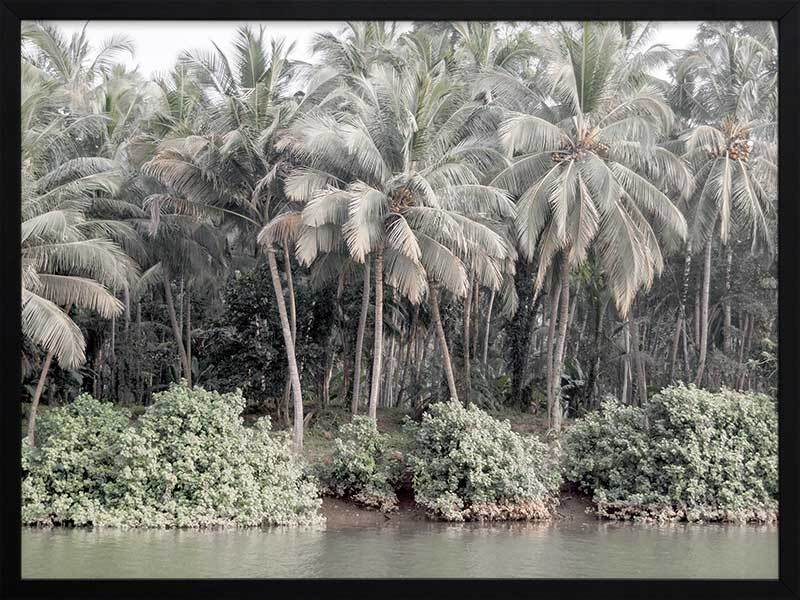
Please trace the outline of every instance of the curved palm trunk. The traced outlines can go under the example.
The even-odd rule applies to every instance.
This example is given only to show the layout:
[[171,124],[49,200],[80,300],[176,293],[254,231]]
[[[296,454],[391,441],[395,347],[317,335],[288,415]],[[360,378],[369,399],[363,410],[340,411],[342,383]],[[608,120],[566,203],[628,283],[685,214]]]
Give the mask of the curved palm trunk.
[[569,313],[570,294],[569,285],[569,262],[566,256],[562,256],[560,279],[561,283],[559,325],[552,384],[553,409],[550,415],[552,429],[558,434],[561,429],[562,414],[561,405],[561,379]]
[[710,238],[706,244],[705,253],[701,305],[699,347],[700,352],[697,371],[694,383],[698,386],[702,383],[707,353],[708,337],[708,319],[711,259],[712,242]]
[[274,249],[268,248],[267,255],[273,286],[275,292],[285,345],[294,407],[293,430],[293,445],[296,452],[301,452],[303,447],[303,404],[293,336],[284,298],[275,255]]
[[364,275],[361,308],[359,319],[356,341],[354,367],[354,378],[352,404],[351,408],[353,415],[357,414],[360,401],[361,375],[361,363],[363,351],[363,343],[367,318],[368,314],[370,291],[370,263],[369,259],[365,261],[364,270]]
[[28,420],[27,435],[28,444],[32,447],[35,447],[35,424],[38,406],[47,376],[51,364],[53,353],[49,351],[46,356],[32,401]]
[[383,250],[379,249],[376,253],[375,258],[375,312],[373,358],[373,364],[371,378],[371,392],[369,402],[368,415],[373,421],[377,421],[377,408],[378,398],[380,391],[383,345]]
[[[291,263],[288,248],[283,247],[284,268],[287,279],[287,288],[289,300],[289,317],[292,339],[296,344],[296,306],[293,283],[293,278],[291,268]],[[289,377],[287,377],[284,389],[284,405],[286,412],[285,418],[288,426],[289,423],[288,409],[290,401],[291,383]]]
[[296,303],[290,257],[288,248],[284,248],[284,268],[287,280],[287,289],[289,302],[288,309],[292,338],[296,343]]
[[180,325],[179,325],[176,314],[174,300],[171,288],[171,281],[168,269],[162,264],[162,270],[164,293],[168,314],[177,346],[184,377],[190,382],[191,376],[191,371],[187,356]]
[[436,333],[442,353],[445,373],[449,391],[451,396],[451,400],[458,401],[458,397],[450,355],[441,318],[438,297],[438,293],[431,282],[430,289],[430,296],[432,315],[434,321]]

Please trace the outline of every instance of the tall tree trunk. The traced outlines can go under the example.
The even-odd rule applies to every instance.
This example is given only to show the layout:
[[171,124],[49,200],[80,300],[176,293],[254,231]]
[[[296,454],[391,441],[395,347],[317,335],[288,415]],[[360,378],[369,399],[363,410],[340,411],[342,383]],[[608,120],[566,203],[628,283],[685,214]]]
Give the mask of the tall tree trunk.
[[605,318],[609,297],[607,297],[601,302],[598,301],[596,311],[594,341],[594,359],[592,363],[587,381],[585,400],[587,404],[597,405],[594,401],[596,383],[600,369],[601,359],[600,342],[605,322]]
[[361,375],[361,364],[363,349],[363,343],[368,312],[370,295],[370,260],[368,257],[364,265],[364,275],[361,308],[358,326],[355,349],[354,370],[354,384],[352,402],[352,415],[357,414],[360,401]]
[[287,376],[284,387],[282,404],[283,410],[283,414],[284,422],[287,428],[291,426],[292,424],[290,406],[292,399],[291,389],[292,387],[290,377]]
[[645,406],[647,400],[646,373],[644,362],[641,355],[643,351],[642,344],[642,337],[639,324],[636,318],[632,318],[629,322],[631,330],[632,343],[634,351],[633,362],[636,374],[636,386],[637,402],[639,406]]
[[162,264],[162,269],[164,293],[168,313],[179,354],[180,361],[183,371],[183,376],[188,381],[190,377],[190,368],[181,330],[177,319],[174,300],[172,295],[170,274],[166,266]]
[[482,359],[483,364],[486,365],[488,357],[489,340],[493,307],[495,296],[495,290],[492,290],[490,296],[489,302],[487,310],[486,321],[483,344]]
[[[553,394],[554,368],[554,347],[556,332],[558,310],[562,288],[559,284],[558,276],[557,278],[554,272],[551,276],[550,304],[548,312],[548,326],[546,359],[547,363],[546,370],[546,394],[548,417],[548,424],[552,425],[552,413],[554,402]],[[536,412],[536,406],[532,404],[531,408],[532,412]]]
[[748,370],[746,362],[747,357],[749,356],[753,333],[755,317],[755,315],[749,315],[742,342],[742,348],[740,360],[741,366],[741,374],[737,386],[738,389],[743,390],[748,374]]
[[293,419],[293,445],[296,452],[301,452],[303,448],[303,409],[302,394],[295,351],[294,339],[286,307],[274,249],[270,247],[266,251],[274,290],[276,297],[286,352],[293,399],[294,414]]
[[701,305],[699,352],[698,367],[694,383],[699,387],[702,381],[704,373],[707,353],[708,339],[709,303],[710,279],[712,242],[710,237],[706,244],[705,253]]
[[368,414],[369,418],[376,422],[377,420],[377,406],[381,380],[383,340],[383,249],[379,248],[376,252],[375,257],[375,314],[374,333],[373,356],[373,364],[371,378],[371,392],[369,402]]
[[31,447],[35,447],[35,424],[37,413],[39,403],[51,363],[53,354],[52,352],[48,352],[46,356],[32,401],[28,419],[27,436],[28,443]]
[[[110,373],[111,389],[112,393],[116,392],[115,382],[116,382],[117,371],[116,350],[116,316],[111,316],[111,329],[110,352]],[[115,398],[116,394],[114,394]]]
[[[283,251],[284,265],[284,269],[287,280],[288,307],[288,311],[292,340],[296,345],[296,306],[290,256],[288,247],[284,246]],[[288,409],[290,403],[291,385],[290,378],[287,374],[284,390],[284,405],[287,410],[286,419],[287,425],[289,424]]]
[[458,395],[449,351],[441,318],[438,296],[438,290],[433,287],[432,281],[429,287],[429,293],[431,305],[431,310],[437,337],[442,355],[444,369],[451,400],[458,401]]
[[187,361],[189,368],[187,375],[187,381],[190,388],[193,387],[192,364],[192,336],[191,313],[191,295],[190,290],[186,289],[186,349]]
[[552,385],[552,392],[553,400],[552,411],[549,415],[551,428],[559,435],[561,428],[562,417],[561,396],[561,377],[564,359],[564,353],[569,315],[570,296],[569,283],[569,261],[567,256],[563,253],[560,277],[561,282],[559,328],[553,370],[554,374]]
[[184,279],[181,275],[180,281],[180,285],[177,298],[176,297],[177,305],[177,315],[178,325],[181,332],[185,331],[184,330],[184,301],[185,297],[184,288]]
[[324,353],[324,367],[322,377],[321,392],[322,406],[327,407],[330,400],[330,382],[332,377],[333,365],[333,352],[334,332],[331,331],[326,341]]
[[699,351],[700,340],[701,334],[700,335],[701,327],[701,307],[702,303],[701,298],[701,290],[697,289],[695,296],[695,308],[694,331],[694,336],[693,340],[695,345],[695,352]]
[[686,344],[685,336],[686,322],[686,306],[688,294],[689,280],[691,272],[692,252],[692,244],[690,239],[687,245],[681,293],[676,323],[676,328],[670,365],[670,369],[669,382],[674,381],[678,346],[680,338],[684,337],[684,344]]
[[290,256],[288,248],[284,247],[283,251],[284,257],[284,267],[287,283],[287,288],[289,315],[292,338],[296,344],[296,322],[297,318],[296,311],[296,302]]
[[463,354],[464,376],[464,401],[465,405],[469,405],[471,398],[470,345],[470,326],[472,310],[473,288],[472,276],[470,277],[464,305],[463,332]]
[[394,382],[395,366],[396,362],[395,353],[397,345],[397,335],[390,335],[391,339],[389,346],[388,359],[384,384],[383,405],[387,407],[392,407],[394,400]]
[[418,325],[419,311],[419,305],[415,305],[405,354],[405,359],[403,363],[403,369],[401,374],[400,387],[397,400],[397,405],[400,406],[406,390],[407,382],[408,367],[411,362],[411,356],[416,340],[416,334]]
[[684,364],[684,381],[689,381],[691,376],[691,371],[688,344],[688,324],[685,318],[682,324],[682,330],[681,334],[682,340]]
[[472,342],[471,357],[474,359],[477,355],[480,324],[480,302],[481,298],[480,287],[477,280],[475,279],[472,306],[473,306],[472,327],[471,325],[472,331],[471,336]]
[[731,287],[732,253],[732,245],[730,241],[725,246],[726,254],[725,287],[724,310],[723,350],[727,356],[732,350],[732,316],[730,295]]
[[736,390],[741,390],[742,384],[741,386],[742,375],[744,371],[744,356],[746,337],[749,326],[750,318],[749,313],[745,313],[742,324],[740,322],[740,329],[741,333],[738,351],[738,356],[736,374],[734,385]]
[[[140,404],[144,402],[144,378],[142,373],[141,356],[141,351],[138,350],[135,355],[137,390],[137,400]],[[141,301],[137,301],[136,326],[136,337],[139,350],[141,350],[144,346],[144,340],[142,326]]]
[[[336,320],[341,340],[342,370],[342,384],[339,393],[339,401],[346,404],[350,388],[349,376],[350,378],[349,360],[351,359],[349,345],[349,337],[345,325],[344,311],[342,305],[342,298],[345,282],[345,271],[343,270],[338,280],[336,296]],[[331,363],[331,366],[335,360],[335,350],[334,353],[334,359]]]
[[668,380],[668,383],[674,382],[675,378],[675,372],[678,353],[679,343],[682,336],[683,326],[683,317],[682,319],[680,308],[678,308],[677,315],[675,332],[673,338],[670,356],[670,368]]
[[630,336],[629,321],[625,321],[623,332],[624,337],[625,355],[622,368],[622,380],[620,397],[622,404],[628,404],[628,391],[630,376]]
[[[532,365],[530,359],[535,353],[537,341],[538,320],[538,313],[540,305],[542,305],[542,322],[544,322],[544,310],[542,302],[542,297],[537,288],[534,293],[531,303],[530,316],[530,322],[527,339],[525,344],[523,360],[526,373],[538,372],[534,360]],[[529,394],[529,403],[531,412],[535,414],[538,410],[539,399],[538,394],[538,390],[535,386],[532,377]],[[553,337],[549,339],[551,346],[555,335],[554,329]],[[551,364],[552,360],[552,353],[549,357]],[[548,375],[547,383],[549,386],[549,372]]]

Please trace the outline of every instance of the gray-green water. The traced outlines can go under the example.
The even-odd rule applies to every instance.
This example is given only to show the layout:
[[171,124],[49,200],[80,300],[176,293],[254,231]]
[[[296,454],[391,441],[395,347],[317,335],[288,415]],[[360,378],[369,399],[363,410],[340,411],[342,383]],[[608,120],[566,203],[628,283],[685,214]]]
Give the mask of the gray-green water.
[[484,526],[431,524],[426,523],[382,528],[273,529],[228,531],[138,530],[22,529],[22,578],[208,578],[467,577],[591,578],[777,578],[778,540],[777,527],[701,525],[649,526],[634,524],[560,522],[556,524],[524,524]]

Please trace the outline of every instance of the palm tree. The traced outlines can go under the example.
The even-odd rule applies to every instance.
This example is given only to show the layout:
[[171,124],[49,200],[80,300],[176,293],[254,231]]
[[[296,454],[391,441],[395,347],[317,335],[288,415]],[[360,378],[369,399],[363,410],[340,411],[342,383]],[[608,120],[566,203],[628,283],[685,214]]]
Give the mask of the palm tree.
[[[201,93],[204,114],[200,120],[201,136],[189,136],[163,145],[146,167],[145,173],[154,177],[171,191],[170,202],[180,204],[184,213],[216,218],[234,238],[234,244],[243,249],[256,247],[260,243],[271,267],[277,268],[276,245],[282,245],[289,304],[287,312],[290,333],[294,339],[296,315],[290,256],[295,237],[300,234],[297,206],[287,202],[283,184],[286,157],[277,148],[276,141],[291,122],[326,95],[338,75],[331,69],[321,69],[304,77],[305,91],[290,92],[299,66],[288,57],[292,47],[279,40],[267,41],[263,28],[242,27],[237,32],[234,56],[229,58],[217,47],[213,52],[195,51],[183,53],[179,64],[181,90],[186,76]],[[293,436],[297,450],[302,449],[303,411],[299,378],[292,375],[292,363],[296,371],[296,357],[293,343],[286,345],[290,376],[295,407]],[[274,287],[279,306],[285,303],[282,284]],[[169,104],[181,108],[181,101]]]
[[57,109],[65,94],[61,85],[37,67],[22,62],[22,152],[21,245],[22,334],[47,354],[33,398],[28,425],[28,443],[35,446],[35,422],[38,405],[53,357],[63,369],[74,369],[85,363],[85,341],[80,329],[68,314],[73,308],[93,310],[107,319],[122,312],[122,305],[113,292],[126,286],[135,274],[134,264],[110,236],[132,233],[123,224],[87,218],[86,213],[95,197],[115,194],[120,179],[109,160],[90,156],[76,156],[83,135],[92,138],[99,133],[99,121],[88,116],[65,115]]
[[85,32],[88,21],[80,32],[75,34],[67,41],[55,25],[45,22],[26,22],[22,26],[23,57],[25,61],[45,71],[60,86],[66,101],[62,106],[75,113],[88,114],[100,112],[104,93],[103,77],[107,76],[115,66],[115,60],[123,53],[133,54],[134,49],[132,41],[124,35],[114,35],[107,39],[96,52],[93,53]]
[[669,129],[672,115],[658,86],[635,76],[625,58],[627,39],[616,24],[589,23],[573,27],[565,25],[556,34],[541,34],[541,61],[534,79],[526,83],[498,70],[487,78],[493,93],[510,111],[499,129],[513,163],[495,178],[491,184],[509,190],[518,200],[516,208],[517,241],[524,258],[538,261],[535,285],[537,295],[549,272],[555,283],[551,286],[551,330],[556,319],[555,348],[548,346],[547,389],[550,426],[558,433],[561,425],[560,383],[570,298],[569,271],[583,263],[590,251],[596,254],[621,316],[626,314],[638,290],[648,287],[664,265],[657,234],[670,241],[686,237],[686,220],[662,189],[686,189],[690,178],[684,164],[657,141]]
[[311,227],[338,226],[353,259],[360,263],[374,259],[375,329],[369,415],[375,419],[381,379],[383,332],[383,280],[416,305],[428,293],[437,327],[451,397],[458,397],[447,344],[438,314],[437,286],[461,298],[466,294],[469,268],[488,287],[499,289],[504,262],[512,250],[499,234],[469,215],[510,214],[511,208],[506,195],[477,181],[482,165],[495,160],[493,152],[478,136],[470,136],[465,124],[483,104],[466,102],[458,84],[451,79],[443,60],[425,64],[421,57],[430,58],[431,39],[408,38],[407,64],[400,68],[376,67],[369,77],[355,78],[351,86],[340,90],[338,106],[329,113],[315,112],[300,120],[285,144],[303,165],[292,178],[294,193],[306,202],[302,220]]
[[770,245],[766,215],[772,200],[771,193],[775,188],[776,160],[775,125],[773,117],[775,100],[768,95],[775,90],[774,50],[776,46],[774,29],[770,27],[760,32],[761,36],[747,35],[740,24],[703,26],[697,48],[687,54],[676,70],[676,103],[687,115],[691,128],[681,137],[685,142],[685,157],[694,172],[696,195],[694,201],[692,239],[693,245],[704,249],[699,348],[700,352],[695,380],[697,386],[703,381],[708,345],[708,307],[713,234],[718,226],[720,239],[726,251],[726,263],[724,311],[724,338],[726,350],[730,351],[731,329],[731,311],[729,298],[732,249],[728,242],[733,228],[738,227],[750,234],[753,252],[760,245]]

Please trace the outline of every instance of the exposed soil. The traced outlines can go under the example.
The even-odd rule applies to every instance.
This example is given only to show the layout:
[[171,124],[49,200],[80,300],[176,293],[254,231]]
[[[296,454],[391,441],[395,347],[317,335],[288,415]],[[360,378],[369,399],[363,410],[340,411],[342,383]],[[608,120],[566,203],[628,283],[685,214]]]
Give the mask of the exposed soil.
[[566,486],[562,488],[559,499],[560,501],[557,511],[559,518],[579,522],[596,522],[598,518],[586,511],[593,507],[590,497],[571,486]]
[[[324,496],[321,512],[326,518],[326,525],[333,528],[400,526],[411,523],[432,522],[426,517],[425,510],[416,504],[411,496],[407,494],[402,494],[398,497],[399,505],[397,510],[390,513],[383,513],[379,510],[367,508],[345,500]],[[585,511],[592,506],[589,497],[571,488],[564,488],[561,493],[559,506],[557,508],[557,518],[577,522],[596,522],[598,518]]]
[[378,510],[366,508],[351,502],[331,497],[324,497],[321,511],[326,518],[326,526],[335,528],[354,527],[371,527],[396,526],[408,523],[426,521],[425,511],[411,500],[404,501],[400,499],[398,510],[388,513],[383,513]]

